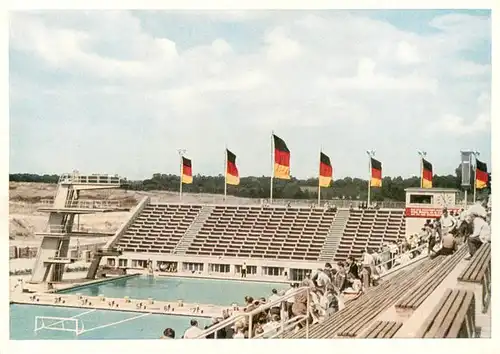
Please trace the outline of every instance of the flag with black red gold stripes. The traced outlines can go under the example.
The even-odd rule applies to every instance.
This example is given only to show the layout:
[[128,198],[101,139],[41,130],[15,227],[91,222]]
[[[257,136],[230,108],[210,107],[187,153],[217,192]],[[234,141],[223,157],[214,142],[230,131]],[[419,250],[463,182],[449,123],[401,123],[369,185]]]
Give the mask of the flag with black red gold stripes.
[[190,159],[183,157],[182,158],[182,183],[186,184],[190,184],[193,182],[192,171],[192,163]]
[[371,177],[370,186],[373,187],[381,187],[382,185],[382,166],[381,162],[373,158],[371,158]]
[[282,139],[277,136],[273,134],[274,144],[274,178],[283,179],[290,179],[290,151],[285,143]]
[[487,164],[481,161],[476,159],[476,164],[475,181],[476,189],[482,189],[487,187],[489,179],[488,178]]
[[319,183],[319,187],[329,187],[331,183],[333,175],[333,170],[330,159],[327,155],[322,152],[320,154]]
[[226,149],[226,159],[227,163],[226,170],[226,183],[232,185],[239,185],[240,181],[238,169],[236,165],[236,155],[230,151],[231,150]]
[[421,188],[432,188],[433,171],[433,167],[431,163],[428,161],[424,159],[422,159],[422,169],[421,184]]

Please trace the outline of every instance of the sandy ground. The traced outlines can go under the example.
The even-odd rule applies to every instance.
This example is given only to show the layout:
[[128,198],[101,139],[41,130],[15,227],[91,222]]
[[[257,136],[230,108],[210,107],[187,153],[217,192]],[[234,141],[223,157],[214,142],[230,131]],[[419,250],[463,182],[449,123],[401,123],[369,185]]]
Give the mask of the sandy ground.
[[[42,231],[46,228],[49,214],[36,211],[42,205],[40,201],[46,199],[51,199],[55,196],[57,184],[10,182],[9,187],[9,236],[11,240],[11,245],[39,245],[40,240],[34,233]],[[153,202],[179,202],[179,197],[177,192],[157,191],[144,192],[140,191],[129,191],[118,189],[82,191],[80,199],[102,199],[117,200],[127,207],[134,207],[144,196],[149,196]],[[81,231],[92,231],[114,233],[127,218],[130,212],[117,212],[115,213],[104,213],[80,216],[79,225]],[[191,203],[223,203],[223,196],[214,194],[194,194],[184,193],[182,202]],[[226,203],[241,204],[257,204],[260,200],[228,196]],[[82,238],[80,242],[87,242]]]

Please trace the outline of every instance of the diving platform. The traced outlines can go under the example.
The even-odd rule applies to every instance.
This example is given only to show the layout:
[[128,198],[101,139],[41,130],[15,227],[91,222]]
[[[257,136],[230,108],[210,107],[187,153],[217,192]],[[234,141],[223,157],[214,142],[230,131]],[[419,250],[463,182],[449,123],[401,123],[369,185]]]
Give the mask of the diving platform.
[[122,178],[117,175],[97,174],[85,175],[81,175],[77,173],[70,174],[69,173],[60,175],[58,183],[61,185],[71,185],[75,189],[79,190],[92,189],[101,189],[118,188],[125,183],[125,179]]
[[84,238],[91,238],[110,237],[114,235],[114,233],[104,233],[90,232],[74,231],[66,233],[67,232],[52,232],[48,231],[46,232],[38,232],[34,234],[37,236],[47,237],[64,238],[69,238],[73,237]]
[[45,261],[44,259],[44,263],[49,264],[69,264],[73,263],[77,260],[76,258],[64,257],[48,257]]
[[113,212],[128,211],[131,209],[127,207],[123,207],[119,201],[107,200],[76,200],[68,201],[62,206],[54,206],[54,201],[49,199],[41,201],[42,206],[37,209],[38,211],[43,212],[56,213],[79,214],[91,214],[96,213]]
[[72,173],[62,174],[59,179],[57,189],[53,198],[42,200],[38,211],[49,213],[49,219],[45,230],[36,234],[43,237],[33,271],[31,282],[36,283],[51,281],[61,281],[65,270],[65,264],[73,262],[69,255],[69,249],[71,237],[110,237],[115,233],[97,232],[74,230],[77,215],[99,213],[129,211],[128,207],[123,207],[118,200],[93,200],[86,196],[81,196],[87,191],[120,188],[127,180],[116,175],[102,174],[80,174],[77,170]]

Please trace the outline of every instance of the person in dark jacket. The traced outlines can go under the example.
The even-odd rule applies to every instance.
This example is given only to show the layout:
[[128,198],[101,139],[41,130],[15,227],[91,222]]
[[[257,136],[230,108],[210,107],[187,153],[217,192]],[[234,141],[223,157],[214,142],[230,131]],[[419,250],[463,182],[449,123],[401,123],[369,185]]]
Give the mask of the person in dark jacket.
[[352,274],[356,279],[359,279],[359,270],[354,257],[350,255],[347,261],[347,272],[348,274]]

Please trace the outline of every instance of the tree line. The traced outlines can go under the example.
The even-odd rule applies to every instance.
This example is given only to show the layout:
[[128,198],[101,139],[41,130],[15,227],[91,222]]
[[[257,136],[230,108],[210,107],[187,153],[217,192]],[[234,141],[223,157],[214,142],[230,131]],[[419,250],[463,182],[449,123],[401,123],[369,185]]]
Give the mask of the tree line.
[[[317,199],[318,185],[318,178],[298,179],[293,177],[287,181],[275,179],[273,183],[273,197],[281,199]],[[329,188],[322,188],[321,195],[322,200],[334,199],[366,200],[368,190],[368,181],[364,179],[346,177],[342,179],[334,180]],[[405,201],[405,188],[420,187],[420,177],[403,178],[399,177],[383,177],[382,188],[372,188],[370,198],[374,201]],[[260,177],[242,177],[238,186],[227,185],[227,195],[251,198],[269,198],[270,192],[270,177],[262,176]],[[155,173],[151,178],[137,181],[128,181],[121,187],[128,190],[147,191],[159,190],[170,191],[179,191],[179,175]],[[189,193],[201,193],[224,194],[224,175],[213,176],[195,175],[192,184],[183,184],[183,191]],[[455,188],[461,190],[461,166],[458,166],[454,175],[433,175],[433,186],[439,188]],[[19,182],[34,182],[57,183],[58,179],[57,175],[24,174],[10,174],[10,181]],[[478,192],[479,196],[490,192],[490,188]],[[473,185],[473,178],[471,178],[471,189]],[[471,198],[472,193],[468,193]]]

